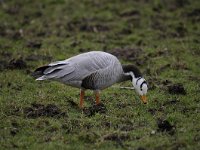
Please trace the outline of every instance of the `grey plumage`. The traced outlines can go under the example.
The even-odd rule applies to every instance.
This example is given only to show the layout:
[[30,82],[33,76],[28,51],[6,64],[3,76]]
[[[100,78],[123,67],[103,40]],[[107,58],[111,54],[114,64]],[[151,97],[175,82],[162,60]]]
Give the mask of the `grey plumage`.
[[37,73],[38,76],[37,80],[55,80],[75,87],[82,88],[90,89],[94,90],[99,89],[103,89],[117,82],[118,82],[122,75],[123,71],[121,64],[117,58],[111,54],[99,51],[91,51],[93,52],[84,53],[70,58],[63,61],[59,61],[51,63],[47,66],[41,67],[37,69],[36,68],[35,74]]
[[137,93],[141,96],[142,102],[147,103],[146,99],[147,89],[148,89],[147,84],[145,80],[142,76],[139,70],[133,65],[122,65],[116,57],[108,53],[99,51],[90,51],[92,52],[83,53],[65,60],[51,63],[49,65],[43,66],[34,71],[33,76],[37,78],[36,80],[53,80],[58,81],[71,86],[76,87],[81,89],[80,96],[80,106],[82,109],[83,105],[84,93],[85,89],[90,89],[95,91],[96,103],[97,105],[100,102],[99,97],[99,90],[102,90],[118,82],[122,82],[127,80],[131,81]]

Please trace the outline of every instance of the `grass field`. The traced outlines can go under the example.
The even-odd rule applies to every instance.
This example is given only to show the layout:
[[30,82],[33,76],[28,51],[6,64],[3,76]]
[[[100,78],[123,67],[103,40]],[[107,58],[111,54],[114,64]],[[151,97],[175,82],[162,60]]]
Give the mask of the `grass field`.
[[[0,0],[0,149],[110,149],[163,150],[167,149],[178,150],[200,150],[200,0],[134,0],[94,0],[44,0],[40,1],[22,0]],[[148,100],[148,105],[143,105],[134,90],[120,89],[119,86],[132,86],[129,82],[115,85],[101,92],[101,97],[102,104],[98,107],[94,105],[95,100],[92,91],[87,91],[84,110],[78,109],[79,99],[79,90],[56,82],[38,82],[31,77],[31,73],[38,67],[54,61],[68,58],[77,54],[93,50],[102,50],[116,55],[122,63],[131,63],[137,65],[143,73],[149,85]]]

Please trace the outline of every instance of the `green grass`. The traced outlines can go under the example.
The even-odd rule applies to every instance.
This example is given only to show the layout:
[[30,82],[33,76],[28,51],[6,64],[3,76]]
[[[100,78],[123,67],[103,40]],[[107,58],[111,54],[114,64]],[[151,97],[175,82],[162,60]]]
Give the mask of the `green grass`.
[[[196,150],[200,149],[200,92],[199,87],[200,75],[200,41],[199,8],[200,2],[196,0],[145,1],[117,0],[106,1],[78,0],[48,0],[38,1],[25,0],[17,1],[0,1],[0,149],[124,149],[187,149]],[[79,90],[56,82],[37,82],[29,75],[34,69],[52,61],[65,59],[80,53],[93,50],[103,50],[111,53],[117,49],[142,48],[142,53],[133,61],[128,57],[119,57],[122,63],[131,63],[142,62],[139,66],[151,88],[148,93],[148,105],[143,105],[134,91],[130,90],[119,89],[120,83],[101,92],[101,100],[106,108],[106,113],[97,113],[89,116],[77,108],[79,101]],[[31,107],[33,103],[45,105],[52,104],[57,106],[65,115],[58,117],[43,116],[32,118],[28,118],[25,110]],[[170,94],[167,87],[163,82],[169,80],[171,85],[181,83],[186,91],[186,95],[176,94]],[[168,121],[173,127],[172,131],[164,132],[158,130],[158,123],[159,119]],[[92,91],[87,91],[85,106],[89,110],[95,100]],[[11,63],[13,59],[25,60],[26,66],[21,69],[13,67]],[[132,86],[128,82],[121,85]],[[41,43],[39,47],[35,46],[36,42]],[[30,56],[36,56],[35,59],[30,60]],[[32,46],[29,41],[33,42]]]

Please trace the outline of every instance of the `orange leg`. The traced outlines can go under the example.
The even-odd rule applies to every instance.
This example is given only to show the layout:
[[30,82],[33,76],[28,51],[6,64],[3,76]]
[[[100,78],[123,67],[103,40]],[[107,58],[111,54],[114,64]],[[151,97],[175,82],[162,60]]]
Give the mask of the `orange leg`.
[[79,107],[82,108],[83,108],[84,98],[85,92],[86,91],[82,90],[80,92],[80,102]]
[[99,91],[95,91],[96,104],[97,106],[100,102],[100,95]]

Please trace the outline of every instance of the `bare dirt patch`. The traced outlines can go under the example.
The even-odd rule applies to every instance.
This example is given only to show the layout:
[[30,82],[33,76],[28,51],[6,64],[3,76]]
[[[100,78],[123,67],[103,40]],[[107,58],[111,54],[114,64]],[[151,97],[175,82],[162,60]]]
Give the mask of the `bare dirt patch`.
[[172,81],[171,81],[167,79],[166,80],[160,79],[156,77],[152,77],[148,79],[148,89],[151,90],[155,89],[156,88],[160,88],[164,90],[166,90],[166,87],[170,86],[171,84],[172,86]]
[[184,37],[188,32],[188,31],[184,24],[183,23],[179,23],[179,25],[175,27],[176,35],[178,37]]
[[120,144],[120,146],[125,148],[125,144],[124,146],[123,142],[130,139],[130,136],[126,134],[120,134],[115,133],[107,135],[104,137],[104,140],[115,141],[119,146]]
[[168,88],[168,92],[171,94],[177,94],[186,95],[186,91],[183,85],[184,84],[178,83],[177,84],[169,85]]
[[127,10],[129,11],[125,11],[121,13],[120,14],[121,17],[130,17],[139,18],[140,16],[140,12],[137,10]]
[[14,122],[11,123],[11,126],[10,133],[13,137],[14,136],[18,133],[19,133],[19,124],[18,123],[14,121]]
[[23,30],[21,29],[17,29],[13,26],[7,25],[0,25],[0,36],[10,38],[8,39],[18,40],[22,38],[23,38]]
[[175,132],[175,126],[171,124],[168,120],[158,119],[157,123],[158,127],[158,131],[161,132],[166,132],[170,134],[171,135],[173,135]]
[[25,107],[23,110],[23,114],[24,112],[25,117],[30,118],[37,118],[43,116],[50,117],[54,117],[58,118],[66,116],[66,113],[61,111],[56,105],[52,104],[47,104],[46,106],[42,104],[36,103],[32,103],[30,107]]
[[102,103],[101,103],[97,105],[94,104],[93,106],[86,108],[83,109],[84,114],[89,117],[90,117],[96,114],[97,113],[103,114],[106,113],[107,110],[104,104]]
[[191,81],[197,81],[195,82],[200,83],[200,77],[199,76],[195,76],[192,75],[188,76],[188,79]]
[[195,23],[200,21],[200,8],[195,8],[197,9],[194,9],[189,12],[185,15],[187,18],[191,19],[193,23]]
[[145,52],[140,48],[116,48],[112,50],[110,50],[110,53],[114,55],[119,58],[131,61],[133,61],[137,59],[139,58],[137,57],[139,57]]
[[132,125],[125,125],[121,127],[120,130],[123,131],[127,131],[125,132],[130,131],[131,131],[135,129],[136,128]]
[[157,52],[149,53],[147,56],[151,58],[163,56],[164,57],[166,57],[170,55],[170,51],[166,48],[165,49],[159,50],[155,51]]
[[138,147],[137,150],[147,150],[143,147]]
[[169,100],[164,103],[163,106],[172,105],[174,105],[178,103],[179,101],[175,99],[171,99],[173,100]]
[[155,71],[157,73],[155,74],[160,74],[161,73],[167,69],[170,68],[170,64],[165,64],[167,65],[164,65],[159,68]]
[[0,60],[0,70],[5,70],[3,69],[7,68],[8,63],[5,61],[4,60]]
[[69,103],[71,107],[78,108],[79,108],[77,104],[78,103],[76,103],[72,100],[68,100],[67,102]]
[[148,80],[148,86],[149,84],[148,89],[151,90],[152,90],[156,88],[162,89],[162,90],[166,91],[171,94],[175,94],[186,95],[187,93],[187,92],[183,84],[181,83],[174,83],[170,80],[167,79],[165,80],[154,77],[150,78]]
[[23,59],[24,58],[20,58],[18,59],[13,59],[9,62],[8,67],[8,69],[23,69],[27,68],[27,64],[26,63]]
[[127,103],[119,103],[115,106],[117,106],[117,108],[121,109],[125,108],[129,106],[133,106],[131,104]]
[[[2,56],[4,58],[9,58],[13,55],[12,54],[11,52],[2,51],[1,53],[0,51],[0,56]],[[7,49],[11,47],[8,46],[0,46],[0,49]]]
[[37,40],[31,40],[27,42],[26,45],[28,48],[34,48],[38,49],[41,48],[42,44],[42,42]]

